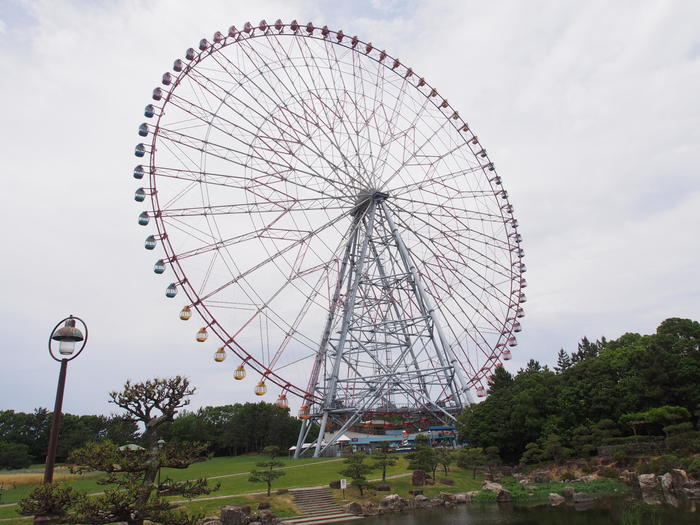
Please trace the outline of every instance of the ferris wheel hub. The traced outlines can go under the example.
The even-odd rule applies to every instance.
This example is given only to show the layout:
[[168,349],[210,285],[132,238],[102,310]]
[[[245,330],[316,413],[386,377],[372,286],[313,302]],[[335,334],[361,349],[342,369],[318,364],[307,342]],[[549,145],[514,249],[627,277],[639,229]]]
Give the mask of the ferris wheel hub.
[[372,202],[373,203],[377,204],[384,201],[389,197],[389,193],[375,188],[371,188],[369,189],[361,190],[357,195],[355,199],[355,204],[352,213],[353,216],[358,216],[364,213]]

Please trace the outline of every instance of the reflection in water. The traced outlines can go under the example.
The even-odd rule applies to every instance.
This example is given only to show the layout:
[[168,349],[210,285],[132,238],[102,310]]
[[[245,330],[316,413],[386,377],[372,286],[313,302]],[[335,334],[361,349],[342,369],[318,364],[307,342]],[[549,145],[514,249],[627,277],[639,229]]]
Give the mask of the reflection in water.
[[639,525],[651,524],[696,525],[700,522],[695,505],[682,509],[666,506],[645,507],[641,502],[627,499],[597,499],[590,508],[578,510],[572,506],[564,505],[553,507],[546,505],[530,507],[507,505],[481,504],[463,505],[450,509],[443,508],[418,510],[411,512],[384,515],[368,518],[358,523],[365,525],[476,525],[494,524],[503,525],[605,525],[626,523],[622,519],[631,515],[640,516]]

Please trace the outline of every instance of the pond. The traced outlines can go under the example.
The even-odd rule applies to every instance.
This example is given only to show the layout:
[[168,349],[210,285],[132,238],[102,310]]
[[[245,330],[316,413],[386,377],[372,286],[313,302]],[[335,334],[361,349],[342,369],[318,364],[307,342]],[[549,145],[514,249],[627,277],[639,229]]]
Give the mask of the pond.
[[526,506],[507,504],[481,504],[459,505],[451,509],[440,508],[424,509],[371,517],[361,521],[362,525],[454,525],[461,524],[476,525],[495,524],[502,525],[611,525],[615,524],[630,525],[700,525],[700,502],[691,503],[682,508],[676,508],[666,505],[650,506],[636,500],[617,498],[597,499],[593,504],[585,507],[576,507],[569,505],[554,507],[548,505]]

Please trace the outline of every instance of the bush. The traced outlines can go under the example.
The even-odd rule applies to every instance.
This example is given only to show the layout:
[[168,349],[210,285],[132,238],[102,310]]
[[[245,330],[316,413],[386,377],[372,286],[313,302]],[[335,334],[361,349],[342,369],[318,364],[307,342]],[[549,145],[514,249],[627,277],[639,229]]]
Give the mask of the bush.
[[672,435],[666,439],[666,444],[668,449],[688,453],[700,452],[700,431],[692,431],[690,432],[679,433]]
[[[638,468],[641,473],[653,473],[661,475],[674,469],[683,467],[683,461],[675,455],[668,454],[640,464]],[[641,470],[643,466],[645,470]]]
[[700,479],[700,458],[694,458],[689,464],[687,468],[688,473],[692,476],[697,479]]
[[606,478],[613,479],[618,479],[620,472],[618,469],[611,467],[606,467],[599,471],[599,475]]
[[31,459],[28,446],[25,444],[6,442],[0,442],[0,468],[11,469],[18,469],[25,468],[31,465]]
[[567,471],[562,472],[560,476],[559,476],[561,481],[573,480],[576,479],[576,475],[571,472],[567,470]]

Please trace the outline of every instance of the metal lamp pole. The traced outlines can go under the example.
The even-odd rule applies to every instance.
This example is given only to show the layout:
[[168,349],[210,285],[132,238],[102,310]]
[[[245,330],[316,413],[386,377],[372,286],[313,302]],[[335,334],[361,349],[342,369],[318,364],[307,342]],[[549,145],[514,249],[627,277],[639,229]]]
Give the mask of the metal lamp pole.
[[[51,483],[53,479],[54,468],[60,423],[67,367],[68,362],[78,357],[85,347],[88,336],[87,326],[82,319],[73,316],[69,316],[58,323],[51,332],[48,343],[49,353],[53,359],[61,364],[48,446],[43,483]],[[76,320],[82,325],[84,333],[76,327]],[[52,344],[54,341],[58,343],[58,356]],[[76,343],[81,343],[79,349],[75,353]]]

